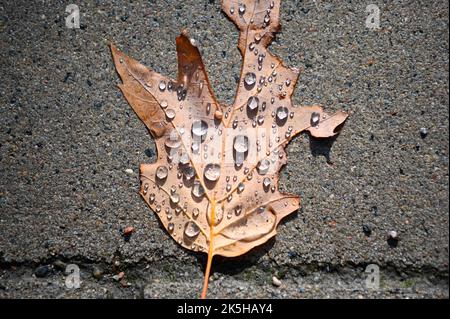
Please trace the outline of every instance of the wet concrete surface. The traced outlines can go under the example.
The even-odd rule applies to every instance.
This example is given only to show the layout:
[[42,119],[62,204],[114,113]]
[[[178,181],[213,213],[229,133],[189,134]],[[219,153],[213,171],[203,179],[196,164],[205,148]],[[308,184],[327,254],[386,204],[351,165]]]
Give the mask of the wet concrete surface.
[[[80,1],[81,29],[68,29],[65,25],[65,1],[20,1],[0,5],[0,54],[2,75],[0,101],[0,297],[196,297],[201,284],[205,261],[203,256],[184,250],[171,240],[139,196],[138,164],[155,161],[155,149],[151,138],[116,86],[119,80],[114,68],[108,46],[109,41],[157,72],[174,77],[177,69],[175,38],[184,27],[197,41],[217,97],[224,105],[232,102],[239,75],[241,58],[236,46],[239,33],[221,11],[219,1],[132,1]],[[365,27],[367,2],[285,1],[282,5],[282,31],[269,49],[290,66],[302,68],[302,73],[293,98],[297,105],[321,104],[329,111],[344,109],[351,114],[341,134],[333,141],[311,140],[308,135],[300,135],[288,147],[288,165],[284,168],[280,182],[282,189],[302,196],[302,209],[280,225],[276,239],[242,257],[230,260],[218,259],[213,267],[214,274],[210,297],[386,297],[448,297],[448,244],[449,240],[448,171],[448,1],[392,1],[378,4],[381,11],[381,29],[376,32]],[[350,284],[365,277],[364,268],[370,264],[378,264],[385,279],[385,289],[370,291]],[[65,271],[54,262],[80,265],[83,283],[80,289],[71,290],[64,286]],[[123,238],[122,229],[132,225],[136,230],[128,241]],[[120,271],[125,271],[128,285],[113,279]],[[92,277],[93,266],[103,269],[102,280]],[[272,287],[273,274],[282,278],[282,287]],[[49,265],[43,276],[36,276],[36,267]],[[398,240],[389,240],[388,233],[397,232]]]

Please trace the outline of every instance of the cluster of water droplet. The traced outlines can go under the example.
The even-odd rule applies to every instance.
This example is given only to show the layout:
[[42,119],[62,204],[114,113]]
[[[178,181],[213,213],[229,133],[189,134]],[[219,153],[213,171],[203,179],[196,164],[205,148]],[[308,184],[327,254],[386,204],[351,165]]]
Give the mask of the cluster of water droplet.
[[[286,139],[292,134],[293,126],[286,124],[295,114],[289,110],[285,103],[274,103],[286,97],[285,88],[291,87],[291,79],[281,79],[277,75],[276,64],[266,57],[266,53],[258,51],[258,46],[264,36],[264,33],[252,33],[253,40],[248,45],[248,50],[256,56],[255,66],[243,75],[243,87],[248,91],[253,91],[241,109],[247,116],[241,119],[235,117],[231,123],[232,128],[241,130],[240,122],[246,125],[249,120],[253,127],[262,126],[266,123],[276,133],[283,126],[282,133]],[[244,165],[247,154],[251,149],[249,143],[256,143],[257,152],[261,151],[261,140],[251,141],[245,133],[240,133],[234,137],[232,148],[236,167],[243,167],[244,179],[226,176],[227,180],[224,189],[229,208],[219,205],[215,210],[214,221],[210,221],[210,214],[206,214],[209,223],[216,225],[220,223],[225,215],[228,219],[240,215],[244,209],[242,205],[231,200],[233,191],[244,196],[240,200],[244,199],[258,203],[265,192],[276,190],[276,181],[270,171],[275,165],[275,161],[283,156],[284,152],[277,149],[279,143],[283,142],[278,135],[268,141],[269,147],[264,156],[258,156],[260,160],[253,169]],[[178,171],[180,186],[189,185],[191,193],[194,198],[201,199],[205,194],[205,183],[216,183],[221,177],[221,165],[212,161],[203,167],[203,171],[197,173],[191,163],[191,158],[184,148],[181,136],[168,136],[164,144],[168,149],[168,156],[171,164],[179,164]],[[207,121],[201,119],[193,120],[190,130],[193,139],[192,144],[186,145],[194,155],[203,150],[206,158],[207,145],[206,141],[214,138]],[[192,220],[178,226],[184,228],[184,239],[195,239],[201,231],[195,221],[201,212],[198,208],[194,208],[191,213]],[[176,92],[178,101],[186,99],[187,91],[183,84],[176,86],[171,82],[160,81],[158,87],[161,92],[170,91]],[[221,110],[217,108],[211,111],[211,103],[205,103],[207,116],[211,114],[216,121],[220,122],[224,116],[226,120],[231,113],[231,107],[223,115]],[[162,165],[156,169],[156,178],[160,183],[164,183],[169,173],[171,166]],[[253,177],[264,191],[256,190],[250,195],[245,190],[245,180],[251,181]],[[171,187],[169,199],[171,204],[179,206],[182,199],[177,191],[177,187]],[[160,104],[170,122],[176,115],[174,109],[170,109],[168,101],[163,99]],[[274,7],[273,0],[264,12],[263,27],[267,27],[271,21],[271,11]],[[237,9],[230,7],[230,14],[237,13],[242,16],[246,13],[246,5],[237,3]],[[320,114],[313,113],[311,117],[311,126],[318,126],[320,121]],[[264,87],[268,87],[271,97],[264,101],[259,94]],[[170,221],[168,225],[169,232],[173,232],[175,227],[174,222]],[[144,195],[149,194],[148,183],[142,187]],[[270,70],[268,74],[258,75],[264,67]],[[149,196],[149,202],[155,201],[155,196],[152,192]],[[265,206],[260,206],[257,211],[262,214],[265,210]],[[199,82],[199,98],[203,87],[203,82]],[[269,104],[271,111],[266,115],[266,109]],[[217,129],[218,135],[222,135],[222,129]],[[221,154],[217,158],[221,163]],[[171,220],[169,211],[167,218]],[[174,154],[171,150],[178,150]]]

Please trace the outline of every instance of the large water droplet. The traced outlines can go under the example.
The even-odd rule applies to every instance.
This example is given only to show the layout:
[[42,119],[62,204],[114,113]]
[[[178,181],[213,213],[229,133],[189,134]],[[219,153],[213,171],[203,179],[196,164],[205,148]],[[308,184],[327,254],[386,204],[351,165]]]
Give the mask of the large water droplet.
[[179,163],[183,165],[185,165],[189,163],[190,163],[190,159],[188,153],[184,152],[180,155],[179,159]]
[[241,135],[239,135],[235,137],[233,146],[235,151],[239,153],[244,153],[248,151],[248,147],[249,141],[247,136]]
[[241,135],[239,135],[235,137],[233,144],[234,152],[233,154],[236,166],[239,167],[243,164],[248,153],[247,154],[249,147],[249,140],[247,136]]
[[259,174],[264,175],[267,173],[270,167],[270,161],[268,159],[264,159],[260,161],[257,166],[258,172]]
[[168,175],[168,170],[166,166],[159,166],[156,171],[156,177],[160,180],[161,180],[165,179]]
[[277,120],[281,121],[282,122],[286,121],[287,118],[289,114],[288,108],[280,106],[282,107],[278,107],[276,112]]
[[179,137],[176,132],[172,131],[170,135],[165,141],[165,146],[172,149],[176,149],[180,147],[181,145],[181,141]]
[[311,115],[311,121],[310,119],[311,126],[315,127],[316,126],[319,124],[320,120],[320,114],[316,112],[313,112]]
[[204,141],[206,137],[208,130],[208,125],[205,121],[201,120],[200,120],[193,122],[191,130],[193,137],[200,138],[201,141]]
[[204,189],[200,182],[198,181],[194,181],[194,184],[192,189],[192,193],[195,197],[199,198],[203,196],[205,193]]
[[243,183],[239,183],[237,188],[238,192],[239,193],[243,192],[245,188],[245,185]]
[[259,106],[259,98],[254,96],[253,96],[249,98],[247,102],[247,106],[249,111],[254,112]]
[[159,89],[162,91],[164,91],[166,88],[166,82],[164,81],[160,81],[159,85]]
[[175,193],[171,195],[170,198],[171,202],[174,204],[178,204],[180,200],[180,198],[179,194]]
[[166,111],[166,115],[167,119],[172,120],[174,119],[176,114],[174,110],[172,109],[167,109]]
[[196,237],[200,232],[200,230],[196,223],[192,222],[194,221],[189,221],[185,224],[184,229],[184,233],[188,238],[192,239]]
[[266,177],[263,179],[263,185],[266,189],[267,188],[270,186],[271,182],[270,178]]
[[168,104],[169,103],[165,100],[161,101],[160,105],[163,109],[167,108]]
[[246,88],[247,89],[249,90],[253,88],[256,82],[256,75],[253,73],[250,72],[246,74],[244,78],[244,84]]
[[173,223],[169,223],[168,226],[168,230],[171,234],[174,230],[174,224]]
[[188,180],[188,181],[192,179],[195,175],[195,170],[191,167],[190,166],[183,169],[183,174],[186,180]]
[[209,181],[213,182],[218,180],[220,176],[220,165],[216,164],[208,164],[205,166],[204,173],[204,177]]

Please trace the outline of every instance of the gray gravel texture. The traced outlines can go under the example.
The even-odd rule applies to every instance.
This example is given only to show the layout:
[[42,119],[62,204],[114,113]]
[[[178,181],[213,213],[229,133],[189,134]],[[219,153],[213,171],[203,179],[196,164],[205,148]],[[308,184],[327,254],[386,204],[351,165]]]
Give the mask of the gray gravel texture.
[[[65,1],[17,1],[0,4],[0,53],[2,80],[0,86],[0,297],[39,298],[107,297],[116,298],[198,297],[206,257],[183,250],[172,241],[139,196],[138,164],[155,160],[154,145],[144,126],[133,112],[116,86],[119,81],[107,45],[110,40],[130,55],[156,71],[174,77],[177,69],[175,38],[184,27],[197,41],[216,94],[221,102],[231,104],[240,71],[241,57],[236,47],[239,32],[221,11],[219,0],[159,1],[75,1],[81,8],[81,29],[65,28]],[[303,70],[293,98],[298,105],[322,104],[329,111],[345,109],[350,116],[341,134],[333,141],[313,141],[305,134],[295,139],[288,148],[289,164],[284,168],[280,182],[283,190],[301,195],[303,209],[280,225],[276,239],[240,258],[215,260],[209,297],[327,298],[341,297],[356,298],[448,297],[449,226],[448,177],[449,143],[448,52],[449,46],[448,1],[358,1],[284,0],[282,6],[282,31],[269,49],[289,65]],[[83,283],[80,289],[70,290],[65,287],[61,262],[80,265]],[[381,267],[383,285],[378,291],[363,289],[364,267],[373,262]],[[381,30],[375,31],[365,28],[366,6],[372,2],[381,9]],[[113,280],[113,276],[124,270],[129,288]],[[136,230],[127,241],[122,236],[122,229],[132,225]],[[50,265],[42,278],[36,278],[35,267]],[[93,266],[105,273],[100,280],[91,276]],[[387,241],[388,231],[398,232],[398,242]],[[282,279],[281,287],[272,287],[273,274]],[[422,126],[429,132],[421,137]]]

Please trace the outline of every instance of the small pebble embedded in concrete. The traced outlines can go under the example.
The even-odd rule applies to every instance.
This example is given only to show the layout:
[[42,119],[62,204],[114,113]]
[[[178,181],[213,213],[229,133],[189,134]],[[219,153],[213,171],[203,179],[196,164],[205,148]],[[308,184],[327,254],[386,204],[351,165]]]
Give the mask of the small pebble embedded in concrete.
[[366,224],[364,224],[363,227],[363,231],[366,236],[370,236],[372,232],[372,230],[370,226]]
[[275,276],[273,276],[272,279],[272,284],[276,287],[280,287],[282,284],[280,280]]
[[399,240],[397,231],[393,230],[392,230],[388,232],[388,235],[387,242],[390,247],[394,248],[398,246],[398,240]]
[[47,276],[50,272],[51,270],[50,266],[46,265],[44,265],[36,268],[34,274],[35,272],[35,276],[39,278],[43,278]]
[[99,268],[95,266],[94,267],[92,273],[93,277],[96,279],[101,279],[103,275],[103,271]]
[[427,137],[428,133],[428,129],[423,127],[421,128],[420,129],[420,134],[423,139]]
[[396,231],[392,230],[388,232],[388,237],[391,238],[395,238],[393,239],[397,238],[398,234]]

